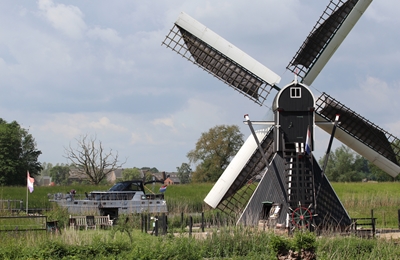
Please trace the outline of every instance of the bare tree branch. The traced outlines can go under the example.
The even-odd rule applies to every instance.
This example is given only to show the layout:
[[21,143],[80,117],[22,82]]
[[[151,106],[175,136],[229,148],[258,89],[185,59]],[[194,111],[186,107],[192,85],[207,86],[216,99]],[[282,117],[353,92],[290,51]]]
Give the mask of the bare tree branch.
[[96,137],[92,138],[89,138],[88,135],[82,135],[79,139],[75,139],[77,143],[77,148],[72,148],[71,144],[65,150],[66,155],[65,156],[72,164],[77,170],[80,173],[87,176],[88,180],[93,184],[97,185],[104,179],[108,176],[107,175],[117,169],[122,167],[122,165],[126,163],[126,160],[120,164],[118,156],[118,152],[114,155],[111,148],[109,152],[105,152],[101,141],[97,141]]

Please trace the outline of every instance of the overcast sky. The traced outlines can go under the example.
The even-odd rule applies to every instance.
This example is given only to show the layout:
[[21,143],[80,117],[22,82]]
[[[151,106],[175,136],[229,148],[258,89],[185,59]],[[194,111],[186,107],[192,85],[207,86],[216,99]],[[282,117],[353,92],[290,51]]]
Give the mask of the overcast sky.
[[[281,87],[289,83],[294,77],[286,67],[328,4],[329,0],[279,0],[251,1],[219,0],[211,1],[147,0],[143,1],[121,0],[114,1],[62,0],[1,0],[0,5],[0,117],[9,122],[16,120],[33,135],[42,154],[39,158],[40,162],[66,163],[64,148],[76,144],[75,139],[83,135],[96,136],[107,150],[118,151],[120,159],[128,161],[123,167],[155,167],[161,171],[173,172],[184,162],[188,162],[186,155],[194,146],[202,133],[219,124],[238,125],[246,138],[250,133],[248,127],[242,123],[244,114],[249,114],[252,120],[264,120],[269,108],[259,106],[170,50],[161,44],[182,10],[247,53],[278,74],[282,76]],[[316,97],[321,92],[326,92],[363,116],[396,136],[400,137],[400,48],[399,17],[400,0],[379,0],[372,3],[369,8],[313,84],[312,89]],[[322,156],[329,139],[328,135],[317,131],[316,152]],[[273,94],[265,104],[272,103]]]

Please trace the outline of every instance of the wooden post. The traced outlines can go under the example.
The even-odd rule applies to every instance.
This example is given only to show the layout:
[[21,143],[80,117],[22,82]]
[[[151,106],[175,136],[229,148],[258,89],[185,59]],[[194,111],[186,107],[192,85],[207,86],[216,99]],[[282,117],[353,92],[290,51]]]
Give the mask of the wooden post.
[[185,213],[181,212],[181,229],[184,229],[184,214]]
[[141,217],[141,231],[143,234],[144,230],[144,216],[142,212]]
[[202,212],[201,215],[201,229],[203,233],[204,231],[204,225],[205,227],[204,220],[204,212]]
[[400,230],[400,209],[398,209],[398,227]]
[[373,211],[373,209],[371,209],[371,214],[372,228],[372,237],[376,236],[375,235],[375,221]]
[[166,214],[165,219],[165,231],[167,235],[168,229],[168,217]]
[[167,232],[167,218],[165,214],[166,213],[162,213],[162,235],[165,235]]
[[189,237],[193,236],[192,235],[193,220],[192,216],[190,216],[189,219]]
[[147,218],[147,214],[143,214],[144,224],[144,232],[147,233],[148,231],[148,225]]

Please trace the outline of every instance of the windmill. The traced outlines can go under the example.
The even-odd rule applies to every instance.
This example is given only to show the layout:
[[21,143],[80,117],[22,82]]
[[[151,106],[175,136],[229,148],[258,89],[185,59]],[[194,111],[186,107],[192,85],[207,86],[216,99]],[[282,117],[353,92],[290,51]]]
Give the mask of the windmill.
[[[265,105],[268,95],[273,91],[278,91],[272,103],[274,122],[252,122],[246,114],[245,121],[249,126],[252,133],[204,200],[208,205],[238,217],[236,222],[248,225],[256,225],[260,219],[267,219],[269,224],[284,226],[289,228],[318,226],[319,227],[345,227],[351,224],[350,217],[324,174],[325,162],[321,169],[312,153],[314,145],[313,134],[316,125],[331,135],[326,155],[328,159],[333,137],[339,140],[393,177],[400,173],[399,155],[400,149],[400,140],[324,92],[316,99],[309,87],[373,0],[331,0],[309,35],[286,68],[296,74],[295,80],[283,87],[278,87],[281,78],[272,71],[185,13],[181,14],[162,43],[261,106]],[[252,124],[266,124],[266,129],[254,131]]]

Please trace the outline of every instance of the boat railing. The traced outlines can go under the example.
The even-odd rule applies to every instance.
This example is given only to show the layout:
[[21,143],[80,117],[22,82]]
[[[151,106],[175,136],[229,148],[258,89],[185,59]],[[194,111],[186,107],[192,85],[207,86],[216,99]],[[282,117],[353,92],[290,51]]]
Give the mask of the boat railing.
[[[131,191],[127,192],[92,192],[88,194],[73,194],[75,195],[59,193],[53,194],[49,194],[49,199],[55,200],[92,200],[101,201],[106,200],[104,201],[111,200],[132,200],[136,193],[135,191]],[[141,200],[164,200],[164,194],[141,194]]]
[[157,199],[164,200],[164,194],[144,194],[146,195],[142,195],[142,200],[155,200]]
[[91,200],[132,200],[135,194],[135,192],[124,192],[102,193],[98,193],[90,192],[92,193],[88,194],[88,199]]

